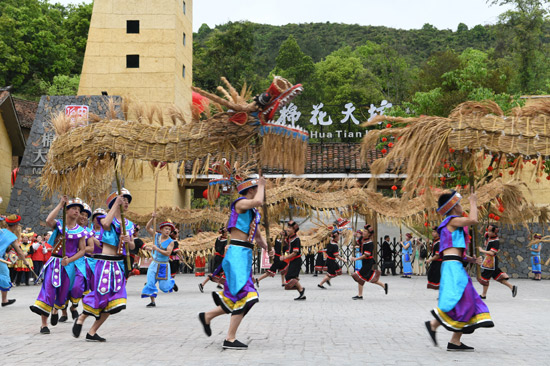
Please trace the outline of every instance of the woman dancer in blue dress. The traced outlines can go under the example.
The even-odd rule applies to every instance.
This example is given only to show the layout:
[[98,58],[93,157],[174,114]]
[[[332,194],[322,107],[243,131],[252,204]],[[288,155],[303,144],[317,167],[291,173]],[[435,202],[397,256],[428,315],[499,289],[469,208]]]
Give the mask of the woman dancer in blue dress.
[[447,351],[471,351],[475,349],[460,342],[463,333],[470,334],[480,327],[490,327],[494,326],[488,309],[473,286],[471,279],[463,265],[463,262],[476,263],[480,264],[480,260],[466,255],[466,249],[469,242],[467,227],[478,223],[477,199],[475,193],[470,194],[470,214],[466,217],[462,216],[463,210],[460,204],[461,196],[457,191],[451,191],[440,196],[438,203],[438,213],[447,216],[438,227],[440,242],[439,252],[442,259],[441,275],[438,306],[431,311],[435,319],[425,322],[426,327],[434,345],[437,345],[436,330],[441,324],[448,330],[454,332],[447,346]]
[[227,227],[230,237],[225,257],[222,263],[223,269],[226,276],[226,284],[222,292],[213,293],[214,301],[217,307],[207,312],[199,313],[199,319],[207,336],[211,336],[210,324],[212,319],[223,314],[232,314],[227,335],[222,347],[226,349],[248,349],[246,345],[236,339],[236,332],[243,318],[255,303],[259,301],[257,291],[254,287],[252,268],[253,241],[255,240],[259,247],[267,250],[267,245],[257,228],[260,221],[260,216],[256,208],[263,205],[265,189],[265,181],[263,177],[258,179],[248,179],[237,186],[237,190],[241,196],[231,204],[231,213]]

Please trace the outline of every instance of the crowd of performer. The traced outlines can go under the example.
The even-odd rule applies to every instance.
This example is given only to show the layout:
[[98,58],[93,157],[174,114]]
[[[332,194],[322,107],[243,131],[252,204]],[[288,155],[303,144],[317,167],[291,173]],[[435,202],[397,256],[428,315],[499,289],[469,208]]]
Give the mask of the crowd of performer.
[[[106,342],[97,332],[109,317],[125,309],[127,300],[126,283],[129,276],[139,273],[129,254],[138,248],[150,252],[152,259],[147,271],[147,281],[140,294],[150,302],[145,307],[155,307],[159,289],[166,294],[179,291],[174,279],[182,257],[177,240],[179,231],[170,220],[155,226],[156,214],[152,216],[145,229],[154,242],[145,245],[137,234],[139,227],[122,216],[132,203],[132,195],[124,188],[119,192],[110,193],[105,202],[106,209],[93,209],[80,199],[63,196],[46,218],[46,223],[52,230],[42,237],[27,230],[21,232],[20,215],[1,217],[4,228],[0,230],[0,258],[4,258],[6,251],[13,251],[0,264],[0,290],[2,294],[2,308],[16,302],[7,296],[13,282],[28,285],[33,272],[35,284],[41,283],[40,291],[30,310],[40,317],[40,334],[50,334],[50,328],[68,320],[68,312],[73,319],[72,334],[78,339],[87,317],[92,316],[94,320],[85,337],[87,341]],[[481,256],[467,255],[470,237],[467,228],[478,223],[475,194],[470,195],[470,214],[463,216],[460,193],[453,192],[440,196],[438,213],[446,217],[440,225],[431,229],[432,244],[428,246],[415,240],[409,232],[401,245],[403,277],[410,278],[413,273],[412,263],[417,262],[417,274],[427,268],[427,289],[439,290],[438,305],[432,311],[433,319],[425,324],[433,343],[437,346],[436,331],[440,325],[453,332],[446,349],[450,351],[469,351],[474,349],[461,343],[461,334],[469,334],[478,328],[494,326],[488,309],[484,302],[491,278],[508,287],[515,298],[518,288],[509,282],[509,276],[499,268],[498,254],[500,250],[499,229],[495,224],[488,225],[484,244],[477,249]],[[274,249],[269,249],[258,228],[260,217],[258,209],[264,202],[265,178],[245,180],[236,188],[241,196],[232,203],[228,224],[220,229],[214,248],[213,271],[198,287],[203,293],[208,282],[214,282],[219,290],[211,293],[215,307],[198,315],[206,336],[212,335],[211,322],[223,313],[231,315],[228,331],[222,347],[226,349],[246,349],[247,345],[237,340],[237,331],[244,317],[259,300],[258,293],[260,282],[279,273],[282,288],[298,292],[295,301],[306,301],[305,288],[300,281],[303,249],[299,234],[300,228],[296,221],[290,220],[283,231],[276,236]],[[396,275],[395,256],[398,252],[390,245],[389,236],[385,236],[381,248],[381,270],[376,266],[374,228],[369,224],[354,234],[358,254],[348,261],[341,256],[340,246],[343,224],[336,222],[331,229],[329,243],[317,252],[308,268],[314,276],[323,275],[316,288],[326,291],[333,280],[342,274],[342,264],[353,265],[352,279],[357,282],[358,288],[353,300],[362,300],[364,284],[369,283],[379,286],[388,294],[388,283],[379,280],[389,270]],[[272,265],[259,277],[253,277],[253,252],[255,244],[269,253]],[[530,246],[532,269],[536,280],[540,280],[540,256],[542,243],[538,242]],[[483,287],[481,296],[477,293],[465,268],[465,263],[476,263],[481,269],[477,279]],[[541,234],[535,234],[533,239],[541,239]],[[62,210],[64,219],[58,219]]]

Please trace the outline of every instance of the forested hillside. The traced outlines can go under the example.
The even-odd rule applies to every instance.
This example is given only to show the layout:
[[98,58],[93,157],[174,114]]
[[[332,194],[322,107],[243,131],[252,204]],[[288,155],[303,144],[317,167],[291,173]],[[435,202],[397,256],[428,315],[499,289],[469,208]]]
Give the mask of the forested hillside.
[[[194,36],[193,76],[195,85],[213,91],[224,75],[238,88],[246,82],[254,93],[265,90],[274,74],[280,75],[295,83],[303,83],[306,92],[295,101],[305,118],[309,120],[313,105],[323,104],[328,116],[341,119],[345,104],[353,103],[358,120],[368,118],[371,105],[379,106],[383,99],[393,103],[392,114],[409,113],[447,115],[456,104],[466,100],[494,99],[506,110],[517,104],[519,94],[550,94],[550,22],[547,17],[549,0],[490,0],[494,5],[505,3],[515,5],[514,9],[502,14],[497,24],[468,27],[462,23],[454,29],[439,30],[428,24],[417,30],[408,30],[380,27],[327,23],[293,24],[275,26],[242,22],[227,23],[212,29],[203,24]],[[92,5],[65,6],[38,0],[1,0],[0,5],[0,86],[13,85],[16,95],[34,99],[44,94],[75,94],[84,55]]]

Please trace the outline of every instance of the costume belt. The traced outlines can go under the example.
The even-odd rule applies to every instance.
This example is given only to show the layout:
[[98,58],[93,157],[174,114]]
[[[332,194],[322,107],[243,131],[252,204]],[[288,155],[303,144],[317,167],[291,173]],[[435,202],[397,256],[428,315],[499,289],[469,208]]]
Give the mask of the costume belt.
[[93,257],[94,259],[110,261],[119,261],[124,259],[124,256],[122,255],[112,255],[98,254],[94,254]]
[[461,256],[455,255],[445,255],[444,257],[443,255],[442,261],[456,261],[463,262],[463,258]]
[[334,260],[337,259],[329,256],[327,256],[327,257],[329,259]]
[[244,247],[251,249],[255,248],[254,247],[254,245],[252,243],[236,239],[232,239],[230,243],[230,245],[232,245]]

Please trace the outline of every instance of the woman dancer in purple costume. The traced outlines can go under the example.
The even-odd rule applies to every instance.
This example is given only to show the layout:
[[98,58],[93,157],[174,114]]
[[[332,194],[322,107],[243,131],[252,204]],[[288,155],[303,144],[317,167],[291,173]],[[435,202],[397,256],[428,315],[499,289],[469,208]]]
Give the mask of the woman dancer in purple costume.
[[[47,320],[51,311],[51,325],[55,326],[59,320],[58,313],[58,309],[65,310],[69,300],[69,293],[71,288],[71,284],[74,280],[76,268],[74,262],[83,256],[85,251],[85,245],[86,231],[77,224],[77,220],[83,207],[82,201],[77,198],[72,200],[68,200],[67,196],[63,196],[58,204],[47,217],[46,224],[55,230],[51,238],[52,243],[57,240],[57,244],[53,248],[52,256],[45,265],[42,271],[44,278],[39,296],[35,302],[30,308],[33,312],[41,316],[41,326],[40,333],[45,334],[49,334],[50,332],[47,326]],[[62,252],[61,238],[64,222],[55,219],[66,202],[65,257]]]
[[94,289],[84,297],[83,302],[84,311],[74,322],[72,332],[75,338],[79,337],[85,320],[89,315],[93,315],[96,319],[86,336],[86,341],[103,342],[107,340],[97,334],[98,330],[111,314],[117,313],[126,308],[126,280],[124,276],[124,270],[121,262],[124,257],[124,246],[125,242],[130,250],[134,248],[134,243],[131,237],[133,230],[133,223],[127,220],[124,224],[128,230],[125,236],[118,231],[116,221],[121,222],[120,207],[127,211],[132,197],[127,189],[122,189],[122,194],[117,197],[114,191],[107,199],[107,206],[111,209],[106,216],[100,216],[96,218],[101,224],[102,253],[93,256],[97,259],[93,281]]
[[441,276],[438,307],[432,310],[433,320],[424,323],[434,344],[437,345],[436,336],[436,330],[441,324],[448,330],[454,332],[447,346],[447,351],[471,351],[475,349],[460,342],[463,333],[468,334],[472,333],[479,327],[494,327],[488,309],[473,286],[471,279],[463,266],[463,262],[480,263],[482,258],[477,259],[466,255],[466,249],[469,242],[467,227],[478,223],[477,199],[475,193],[470,194],[470,213],[467,217],[463,217],[463,210],[459,202],[461,198],[459,193],[454,191],[441,195],[438,202],[438,213],[447,216],[437,229],[440,236],[440,246],[439,251],[442,258]]

